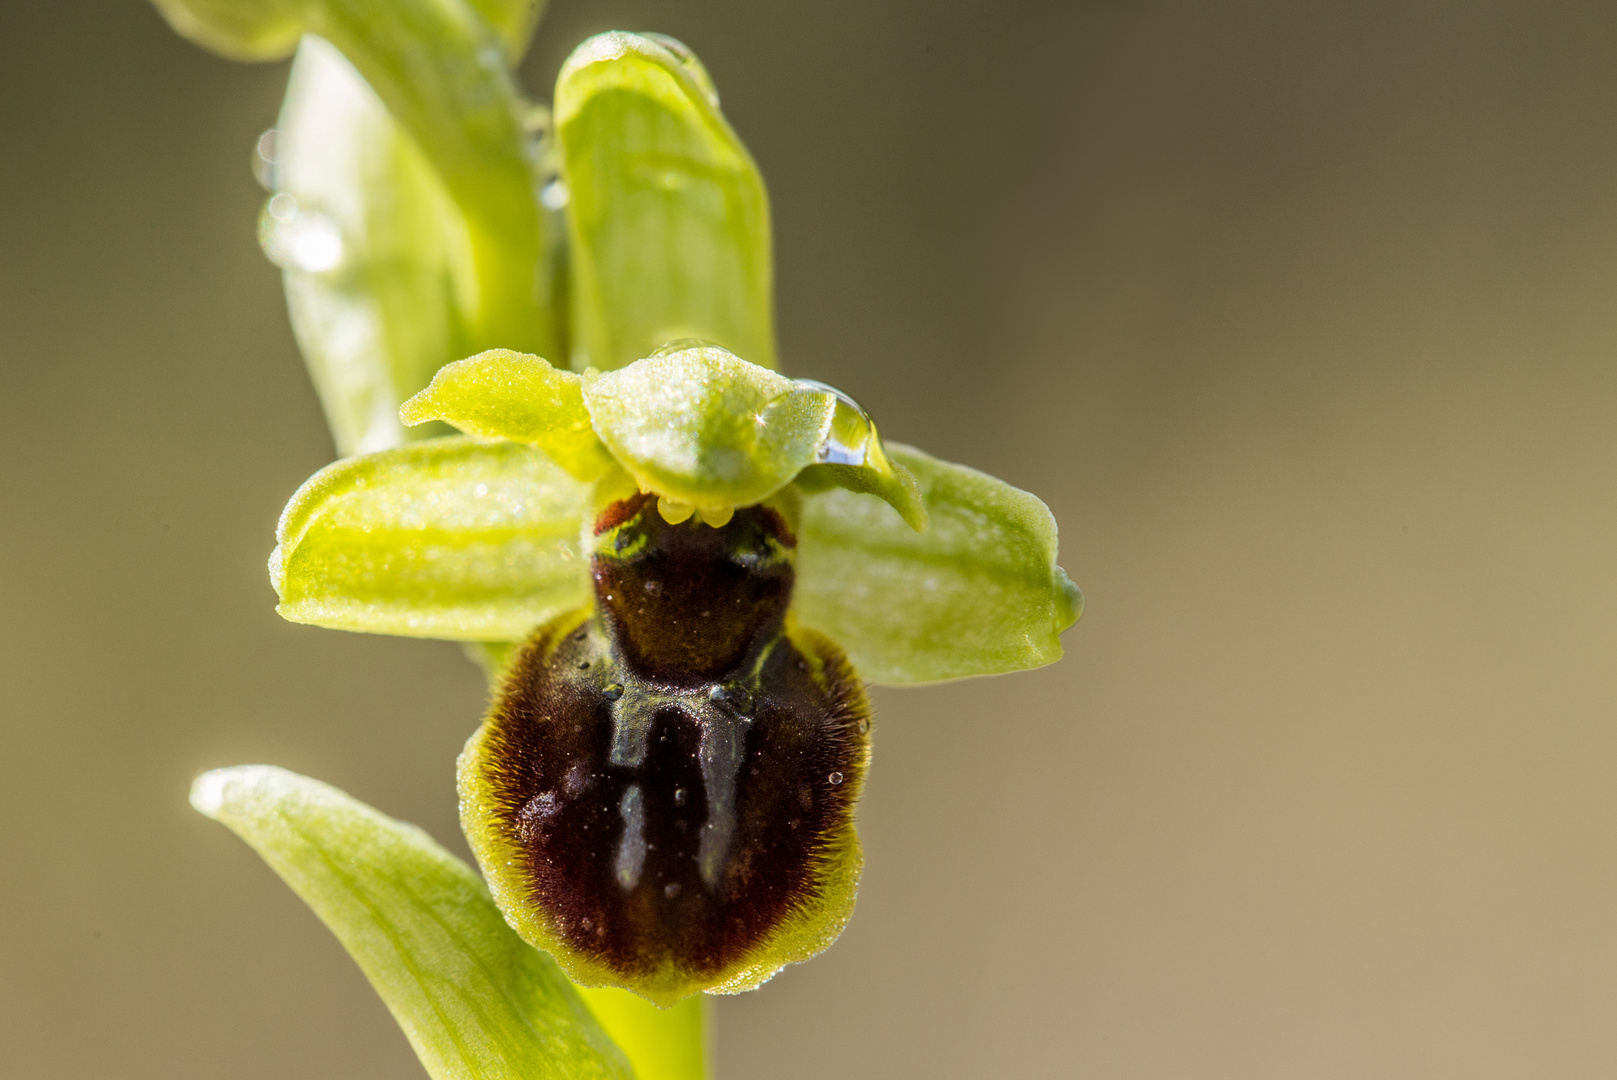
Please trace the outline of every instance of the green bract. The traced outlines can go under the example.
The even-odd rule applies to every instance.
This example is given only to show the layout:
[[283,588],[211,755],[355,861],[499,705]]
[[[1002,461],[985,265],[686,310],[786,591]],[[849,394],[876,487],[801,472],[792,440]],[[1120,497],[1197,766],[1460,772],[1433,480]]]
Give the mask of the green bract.
[[195,782],[191,798],[196,809],[228,826],[256,849],[341,940],[386,1002],[433,1080],[583,1080],[634,1077],[634,1071],[551,959],[527,946],[504,922],[478,875],[419,830],[386,817],[325,784],[269,766],[248,766],[206,773]]
[[[868,464],[816,464],[849,447],[849,424],[837,431],[832,421],[844,398],[818,384],[791,381],[712,346],[694,345],[665,351],[616,372],[578,376],[521,353],[491,352],[449,366],[402,410],[407,421],[442,420],[495,442],[446,438],[336,463],[307,482],[284,513],[271,572],[289,619],[345,629],[477,641],[518,641],[547,619],[586,602],[590,578],[581,543],[597,500],[579,477],[599,476],[609,486],[619,465],[638,488],[661,496],[664,517],[725,521],[731,507],[760,503],[804,475],[795,617],[838,643],[868,680],[890,684],[914,683],[1040,667],[1061,657],[1058,635],[1080,615],[1082,598],[1056,563],[1056,524],[1040,500],[981,473],[902,447],[886,453],[869,422],[858,452]],[[890,505],[870,493],[891,486]]]

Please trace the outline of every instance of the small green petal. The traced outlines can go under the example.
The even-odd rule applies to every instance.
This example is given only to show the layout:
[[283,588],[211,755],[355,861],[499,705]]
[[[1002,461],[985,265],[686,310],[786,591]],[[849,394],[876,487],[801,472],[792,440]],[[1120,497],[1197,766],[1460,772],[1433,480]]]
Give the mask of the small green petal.
[[721,113],[705,71],[686,48],[670,40],[615,32],[590,38],[575,51],[560,71],[555,94],[555,122],[567,188],[572,273],[574,369],[614,369],[644,357],[669,341],[691,338],[713,341],[760,365],[775,366],[769,202],[756,165]]
[[939,461],[913,448],[889,444],[890,457],[913,472],[931,521],[926,533],[914,532],[888,504],[849,491],[833,490],[804,499],[793,608],[802,624],[823,632],[841,646],[864,677],[874,683],[911,684],[1014,671],[1052,663],[1063,655],[1058,636],[1082,613],[1081,595],[1057,564],[1057,529],[1053,517],[1039,499],[969,467]]
[[535,445],[580,480],[596,480],[615,465],[612,458],[596,435],[583,401],[581,377],[569,371],[559,371],[540,357],[497,349],[443,366],[433,378],[430,386],[407,401],[399,412],[404,424],[413,425],[432,420],[443,420],[469,434]]
[[468,437],[452,436],[334,463],[304,483],[283,512],[270,574],[282,601],[278,611],[289,620],[340,629],[467,641],[509,641],[524,638],[536,625],[587,602],[590,586],[580,533],[592,492],[536,450],[514,443],[484,443]]
[[713,345],[675,347],[617,371],[585,374],[582,393],[597,435],[642,489],[705,508],[756,504],[789,483],[804,467],[814,462],[831,422],[834,398],[820,389],[791,381]]
[[390,1009],[430,1076],[438,1080],[576,1080],[634,1077],[626,1059],[552,960],[525,944],[503,919],[478,875],[417,828],[388,818],[328,785],[271,766],[245,766],[206,773],[192,786],[191,803],[199,812],[224,824],[252,846],[337,936]]

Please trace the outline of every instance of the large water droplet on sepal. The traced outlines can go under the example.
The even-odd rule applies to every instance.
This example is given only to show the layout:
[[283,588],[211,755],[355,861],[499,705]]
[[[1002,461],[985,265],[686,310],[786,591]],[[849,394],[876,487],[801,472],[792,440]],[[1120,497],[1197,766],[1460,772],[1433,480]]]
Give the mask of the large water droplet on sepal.
[[341,267],[346,250],[340,228],[329,216],[301,205],[295,196],[282,192],[271,196],[264,205],[259,218],[258,238],[265,255],[281,269],[323,274]]

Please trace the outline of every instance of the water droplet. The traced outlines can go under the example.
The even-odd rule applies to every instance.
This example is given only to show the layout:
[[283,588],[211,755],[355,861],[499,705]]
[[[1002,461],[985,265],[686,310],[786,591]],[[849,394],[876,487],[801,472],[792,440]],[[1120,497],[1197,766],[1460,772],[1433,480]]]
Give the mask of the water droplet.
[[487,483],[478,483],[474,489],[475,495],[479,497],[483,497],[487,495],[489,490]]
[[663,590],[662,582],[655,580],[647,580],[643,586],[644,591],[650,596],[655,597],[660,596]]
[[540,201],[543,207],[552,211],[561,211],[567,206],[570,200],[570,194],[566,182],[559,177],[552,179],[543,186],[540,193]]
[[621,698],[624,692],[624,688],[622,684],[616,683],[609,683],[603,688],[602,695],[609,701],[615,701]]
[[261,134],[255,144],[251,160],[252,172],[258,183],[267,191],[275,191],[277,184],[276,166],[278,162],[277,151],[278,130],[271,128]]
[[684,788],[676,788],[673,795],[674,802],[676,806],[681,807],[685,806],[688,798],[688,791]]
[[544,135],[550,131],[552,120],[551,108],[543,103],[533,103],[522,117],[522,126],[524,131],[531,135]]
[[832,395],[835,403],[830,429],[817,452],[816,461],[822,463],[861,466],[882,461],[879,446],[879,440],[873,420],[850,396],[835,388],[815,380],[800,379],[796,381],[800,387]]
[[668,35],[657,33],[646,33],[641,35],[651,39],[672,53],[686,71],[698,85],[714,107],[718,108],[720,103],[717,90],[704,66],[689,47],[679,40]]
[[664,885],[663,893],[666,898],[672,899],[677,897],[681,890],[681,884],[677,882]]
[[700,338],[685,337],[671,339],[656,348],[651,354],[653,358],[666,356],[693,349],[712,347],[712,343]]
[[744,714],[750,712],[753,705],[753,696],[745,687],[729,684],[716,684],[709,690],[709,700],[715,704],[723,706],[738,714]]
[[843,782],[843,774],[839,771],[834,771],[829,774],[828,780],[830,784],[834,786],[839,785]]
[[258,233],[260,245],[268,258],[283,269],[317,273],[334,270],[341,264],[344,253],[343,239],[337,225],[326,215],[301,207],[295,197],[280,192],[268,199],[260,216]]
[[870,730],[870,721],[865,718],[861,718],[857,725],[859,733],[864,734]]
[[587,670],[590,666],[590,661],[586,660],[578,663],[579,670]]

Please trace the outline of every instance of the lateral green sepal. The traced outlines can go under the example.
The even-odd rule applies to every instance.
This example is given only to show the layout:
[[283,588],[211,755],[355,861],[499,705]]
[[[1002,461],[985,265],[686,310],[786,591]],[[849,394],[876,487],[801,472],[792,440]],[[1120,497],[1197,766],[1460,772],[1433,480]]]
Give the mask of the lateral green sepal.
[[849,490],[831,489],[804,499],[793,607],[800,621],[837,641],[867,681],[893,685],[931,682],[1033,668],[1054,662],[1063,654],[1058,636],[1082,614],[1082,595],[1056,563],[1058,531],[1048,508],[1037,498],[974,469],[937,460],[911,447],[889,444],[891,459],[913,473],[931,522],[924,534],[912,530],[892,507]]
[[587,601],[589,585],[580,532],[592,491],[538,451],[520,444],[450,436],[334,463],[307,480],[283,511],[269,572],[282,601],[277,611],[290,620],[340,629],[466,641],[513,641],[525,638],[535,626]]
[[336,935],[386,1003],[431,1077],[441,1080],[632,1080],[633,1070],[577,992],[548,956],[529,947],[505,922],[478,875],[417,828],[389,818],[328,785],[270,766],[244,766],[205,773],[192,786],[191,805],[229,828],[254,848]]
[[435,375],[428,387],[405,402],[399,416],[407,426],[440,419],[469,434],[530,444],[542,450],[577,479],[594,481],[615,466],[612,458],[595,433],[584,404],[580,375],[556,369],[542,358],[497,348],[444,366]]

